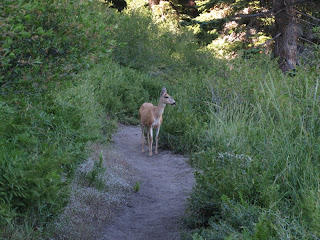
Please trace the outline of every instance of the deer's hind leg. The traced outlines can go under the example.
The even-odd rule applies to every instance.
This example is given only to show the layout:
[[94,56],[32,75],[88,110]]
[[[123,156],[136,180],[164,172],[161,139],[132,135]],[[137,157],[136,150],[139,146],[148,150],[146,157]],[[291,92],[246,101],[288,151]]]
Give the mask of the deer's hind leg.
[[150,158],[152,155],[152,151],[153,137],[153,129],[151,126],[148,130],[148,139],[149,153]]
[[141,124],[141,130],[142,132],[141,137],[142,151],[143,152],[145,152],[145,136],[144,131],[145,127]]
[[160,126],[158,126],[156,134],[156,143],[155,154],[158,154],[158,140],[159,136]]

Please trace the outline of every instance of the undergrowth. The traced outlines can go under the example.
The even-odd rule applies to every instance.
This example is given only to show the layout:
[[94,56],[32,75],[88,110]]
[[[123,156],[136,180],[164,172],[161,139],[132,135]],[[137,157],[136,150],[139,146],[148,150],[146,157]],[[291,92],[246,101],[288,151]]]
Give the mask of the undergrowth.
[[[86,142],[109,139],[118,121],[131,124],[138,124],[138,109],[143,102],[157,103],[161,89],[164,85],[176,101],[177,107],[166,108],[160,138],[161,146],[190,156],[190,163],[200,170],[196,175],[197,183],[190,197],[184,222],[189,231],[183,234],[184,239],[316,239],[320,237],[320,204],[319,200],[320,176],[319,68],[298,69],[292,75],[283,75],[269,56],[257,53],[247,58],[240,56],[234,60],[216,59],[210,47],[199,48],[193,32],[181,27],[171,15],[166,18],[157,18],[139,1],[128,1],[128,9],[118,13],[95,1],[51,1],[43,2],[13,1],[5,0],[4,5],[4,35],[1,61],[0,130],[0,237],[6,239],[37,239],[44,236],[46,223],[59,213],[68,198],[68,185],[76,165],[86,157]],[[97,188],[105,188],[99,177],[99,172],[108,171],[97,164],[87,178],[88,182]]]
[[104,131],[110,137],[114,127],[112,121],[104,121],[104,109],[93,99],[94,87],[81,79],[75,80],[76,73],[84,69],[89,69],[96,61],[108,58],[108,54],[116,43],[107,28],[112,26],[112,15],[117,15],[114,11],[104,15],[105,6],[96,2],[76,1],[13,1],[7,0],[2,3],[1,10],[2,29],[1,40],[0,122],[0,239],[39,239],[45,235],[45,226],[52,218],[58,214],[68,199],[68,185],[72,177],[75,166],[87,156],[86,145],[88,141],[102,140]]
[[[132,32],[135,26],[145,25],[147,27],[113,52],[113,58],[121,64],[137,69],[153,78],[155,82],[171,85],[167,89],[177,102],[177,108],[166,109],[161,135],[162,147],[167,147],[179,153],[190,154],[190,163],[200,169],[202,173],[196,174],[197,184],[191,196],[185,219],[185,226],[192,232],[183,236],[187,239],[317,239],[319,235],[320,204],[319,199],[319,112],[319,69],[311,67],[306,72],[303,66],[293,75],[283,75],[275,63],[269,56],[258,53],[252,55],[248,58],[241,54],[234,60],[213,59],[210,48],[198,48],[189,31],[174,28],[164,20],[158,26],[147,13],[141,14],[141,9],[134,9],[124,16],[125,23],[117,28],[117,39],[125,39],[125,32]],[[186,40],[179,43],[181,35]]]

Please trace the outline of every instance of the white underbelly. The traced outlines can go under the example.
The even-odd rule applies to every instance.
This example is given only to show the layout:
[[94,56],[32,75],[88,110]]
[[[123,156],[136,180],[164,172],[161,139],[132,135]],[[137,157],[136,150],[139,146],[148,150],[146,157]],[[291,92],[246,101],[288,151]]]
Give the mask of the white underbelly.
[[153,123],[152,122],[152,127],[156,127],[160,126],[160,119],[155,119]]

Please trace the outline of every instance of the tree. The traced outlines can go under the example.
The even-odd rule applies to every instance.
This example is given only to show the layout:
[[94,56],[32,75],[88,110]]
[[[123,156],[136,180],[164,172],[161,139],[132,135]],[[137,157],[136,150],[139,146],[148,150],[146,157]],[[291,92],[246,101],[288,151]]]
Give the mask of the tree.
[[273,9],[275,13],[275,29],[278,36],[275,39],[275,44],[274,51],[275,57],[279,57],[279,65],[283,72],[287,72],[287,71],[295,69],[297,61],[297,46],[299,31],[300,33],[298,24],[296,20],[296,12],[294,8],[294,0],[274,0]]
[[[279,59],[279,65],[283,72],[287,72],[295,69],[298,60],[297,56],[298,50],[298,44],[299,38],[303,35],[302,27],[299,23],[299,18],[297,12],[301,12],[297,9],[301,9],[311,13],[315,13],[318,14],[317,9],[319,10],[319,4],[316,4],[316,1],[310,0],[273,0],[272,4],[268,0],[264,1],[260,1],[260,5],[265,7],[269,7],[270,10],[254,14],[244,15],[237,15],[241,18],[248,17],[260,17],[269,14],[275,17],[274,18],[273,39],[275,40],[274,51],[274,56]],[[303,14],[314,18],[320,22],[320,20],[307,14]]]
[[[275,58],[278,58],[279,66],[284,73],[295,69],[298,62],[298,58],[299,48],[303,49],[302,45],[306,43],[310,45],[320,44],[320,7],[319,0],[262,0],[258,1],[252,0],[245,0],[241,1],[231,0],[212,0],[208,2],[199,0],[197,2],[199,6],[197,6],[195,0],[167,0],[175,11],[179,14],[183,13],[188,15],[193,18],[199,15],[199,11],[210,11],[210,9],[222,3],[225,8],[232,9],[227,16],[221,19],[216,19],[205,22],[193,21],[195,24],[199,24],[204,32],[216,29],[220,30],[220,35],[225,22],[236,21],[241,25],[246,25],[248,29],[253,26],[257,28],[257,32],[263,31],[266,35],[271,35],[274,42],[273,50]],[[312,28],[317,28],[319,36],[315,38],[309,38],[314,34],[310,34]],[[148,0],[150,6],[159,4],[161,0]],[[187,25],[192,24],[192,20],[188,20]],[[243,14],[245,9],[248,14]],[[272,26],[269,25],[272,21]]]
[[[235,21],[241,26],[245,25],[248,29],[254,26],[258,32],[263,32],[268,35],[271,35],[274,42],[274,49],[273,47],[274,56],[278,58],[280,68],[285,72],[295,69],[298,62],[298,57],[299,47],[305,43],[312,44],[320,44],[320,37],[310,39],[310,29],[317,27],[320,29],[320,7],[319,0],[262,0],[258,1],[248,0],[241,1],[229,0],[217,1],[219,0],[211,0],[210,2],[206,2],[199,8],[204,12],[214,8],[222,4],[225,8],[229,8],[228,14],[225,18],[212,20],[205,22],[194,21],[202,26],[204,31],[210,31],[217,28],[221,35],[223,27],[226,22]],[[199,0],[198,5],[202,2]],[[271,41],[266,42],[270,43]]]

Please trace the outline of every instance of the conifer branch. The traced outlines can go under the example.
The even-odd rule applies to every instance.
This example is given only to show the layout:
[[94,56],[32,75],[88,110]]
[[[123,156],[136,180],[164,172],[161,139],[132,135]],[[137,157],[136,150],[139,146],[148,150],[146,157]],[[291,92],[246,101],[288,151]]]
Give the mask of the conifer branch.
[[308,14],[300,12],[301,11],[296,10],[297,13],[303,15],[301,16],[305,16],[310,18],[316,21],[320,22],[320,19],[314,17]]
[[239,14],[231,17],[231,19],[238,18],[244,18],[257,17],[265,15],[270,14],[274,16],[283,11],[283,9],[281,9],[278,11],[274,13],[274,9],[271,9],[271,10],[259,13],[253,14]]
[[258,45],[257,47],[260,47],[267,44],[271,41],[275,39],[281,35],[281,33],[278,33],[278,34],[271,39],[270,39],[267,41],[263,43]]

